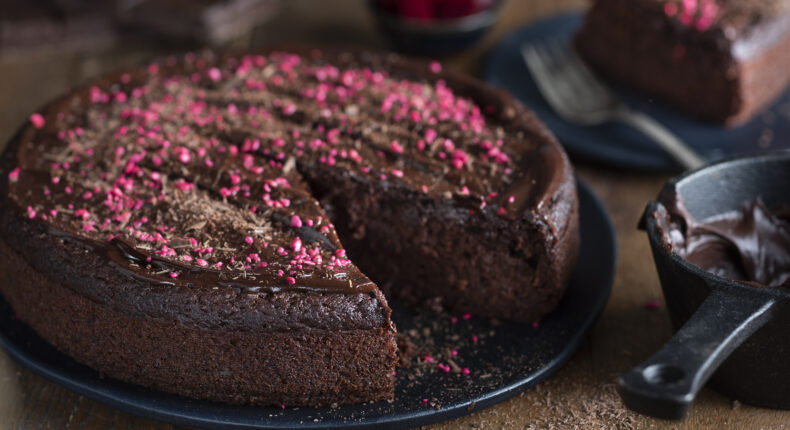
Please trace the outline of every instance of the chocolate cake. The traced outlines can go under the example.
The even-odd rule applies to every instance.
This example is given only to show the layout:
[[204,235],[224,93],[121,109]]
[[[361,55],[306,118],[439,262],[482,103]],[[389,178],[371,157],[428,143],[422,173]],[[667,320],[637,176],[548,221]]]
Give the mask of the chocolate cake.
[[324,405],[391,398],[397,354],[396,333],[384,293],[411,304],[439,296],[451,311],[532,322],[554,309],[575,263],[579,239],[575,181],[565,153],[535,117],[510,97],[471,79],[443,71],[437,63],[413,62],[388,54],[306,51],[240,55],[186,54],[93,82],[34,114],[3,153],[0,184],[0,291],[21,319],[57,348],[110,377],[196,398],[250,404]]
[[729,125],[742,123],[767,106],[784,91],[790,81],[790,0],[595,0],[574,40],[578,52],[597,71],[606,77],[622,82],[669,103],[689,114],[702,119]]

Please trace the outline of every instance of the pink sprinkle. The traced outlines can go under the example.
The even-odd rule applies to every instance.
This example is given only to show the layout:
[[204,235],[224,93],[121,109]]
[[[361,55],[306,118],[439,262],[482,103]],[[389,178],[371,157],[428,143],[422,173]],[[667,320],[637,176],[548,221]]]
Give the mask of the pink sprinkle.
[[660,307],[660,302],[657,300],[649,300],[644,305],[646,309],[654,310]]
[[452,316],[450,320],[452,324],[456,324],[458,320],[457,317],[453,316]]
[[452,350],[451,349],[450,354],[452,357],[456,357],[458,355],[458,351],[456,350]]
[[251,244],[255,241],[254,240],[251,236],[247,236],[246,238],[245,236],[245,241],[247,244]]
[[297,215],[293,215],[290,220],[290,226],[294,228],[299,228],[303,226],[301,218]]
[[466,376],[470,374],[470,370],[467,368],[462,368],[461,371],[462,375],[464,375]]
[[397,169],[393,169],[391,172],[393,176],[398,177],[403,177],[404,175],[403,171]]
[[428,403],[428,399],[427,398],[423,398],[422,401],[424,403]]
[[688,12],[684,11],[682,12],[681,12],[678,19],[679,19],[681,23],[687,26],[691,24],[694,18],[692,14]]
[[465,320],[467,320],[471,318],[471,313],[467,312],[462,315],[462,319]]
[[195,260],[200,267],[205,267],[209,264],[208,263],[207,261],[203,259],[198,258]]
[[532,327],[535,328],[537,328],[539,325],[540,324],[536,321],[532,323]]
[[15,182],[18,180],[20,169],[19,167],[15,167],[8,175],[8,177],[10,181]]
[[675,3],[667,2],[664,6],[664,13],[668,16],[673,16],[677,13],[678,9],[676,4]]
[[436,61],[433,61],[429,63],[429,68],[431,72],[436,73],[440,73],[442,69],[442,67],[440,63]]
[[511,196],[508,197],[507,201],[509,204],[513,204],[515,201],[515,197],[511,195]]
[[478,336],[474,335],[471,338],[472,342],[475,343],[478,341]]
[[298,237],[294,239],[291,244],[291,248],[296,252],[298,252],[301,250],[302,246],[302,242],[300,238]]
[[294,104],[288,103],[282,107],[282,111],[283,115],[289,116],[296,112],[296,107]]
[[294,277],[289,276],[285,278],[286,282],[291,285],[294,285],[295,283],[296,282]]
[[30,117],[30,121],[34,127],[38,129],[42,128],[45,124],[45,120],[43,116],[38,113],[33,113]]
[[437,132],[433,129],[430,128],[425,131],[425,133],[424,137],[426,142],[431,143],[437,136]]
[[179,276],[178,273],[174,272],[170,272],[169,274],[170,278],[177,278]]
[[212,81],[216,82],[220,80],[221,78],[221,73],[219,69],[215,67],[208,69],[208,76]]
[[179,152],[178,158],[181,163],[188,163],[191,159],[191,157],[188,151],[188,150],[185,149]]
[[392,141],[390,146],[390,150],[395,153],[400,154],[402,154],[404,151],[403,147],[396,141]]
[[423,360],[428,363],[430,363],[434,362],[434,358],[431,356],[429,356],[427,355],[423,357]]

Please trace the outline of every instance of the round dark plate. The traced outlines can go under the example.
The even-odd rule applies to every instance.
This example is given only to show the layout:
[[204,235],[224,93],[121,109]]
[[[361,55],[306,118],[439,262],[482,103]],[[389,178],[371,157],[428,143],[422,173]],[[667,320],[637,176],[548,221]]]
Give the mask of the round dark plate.
[[[432,423],[464,415],[511,397],[545,379],[562,367],[581,344],[608,299],[614,274],[616,253],[613,229],[603,207],[584,184],[579,183],[580,213],[582,242],[579,260],[566,294],[557,309],[537,325],[459,318],[454,324],[447,315],[428,325],[437,350],[450,345],[458,350],[457,364],[472,370],[469,376],[443,372],[431,364],[398,369],[394,401],[325,408],[286,408],[239,406],[195,400],[100,377],[97,372],[60,353],[18,320],[6,302],[0,299],[0,342],[10,356],[35,373],[82,395],[131,413],[176,424],[229,429],[346,428],[404,428]],[[394,318],[401,333],[417,327],[422,334],[426,317],[414,316],[397,305]]]
[[[529,24],[506,37],[489,53],[484,66],[484,77],[487,82],[507,90],[536,112],[539,118],[553,131],[569,153],[575,157],[622,167],[656,170],[679,170],[679,166],[652,141],[629,126],[613,123],[590,127],[579,126],[568,123],[557,116],[540,94],[521,56],[520,47],[525,44],[547,39],[568,40],[581,24],[581,13],[570,13],[556,16]],[[608,86],[631,107],[647,114],[666,126],[709,161],[730,157],[753,154],[790,147],[790,90],[786,91],[773,106],[744,125],[728,129],[717,125],[697,121],[663,104],[624,86],[609,81]]]

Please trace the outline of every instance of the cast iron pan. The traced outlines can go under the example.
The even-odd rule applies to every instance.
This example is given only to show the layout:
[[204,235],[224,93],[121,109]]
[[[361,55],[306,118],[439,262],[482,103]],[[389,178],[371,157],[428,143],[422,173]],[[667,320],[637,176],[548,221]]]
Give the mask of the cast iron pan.
[[[618,379],[618,389],[625,404],[634,411],[660,418],[679,419],[685,416],[696,394],[710,377],[713,388],[746,404],[790,410],[790,290],[778,288],[758,288],[716,276],[693,265],[662,245],[662,229],[666,221],[666,209],[659,201],[651,201],[647,207],[641,227],[647,232],[671,320],[677,331],[673,338],[656,354]],[[670,180],[660,195],[679,195],[691,215],[699,220],[739,208],[745,202],[760,196],[770,209],[790,203],[790,152],[780,152],[768,155],[731,160],[711,165]]]

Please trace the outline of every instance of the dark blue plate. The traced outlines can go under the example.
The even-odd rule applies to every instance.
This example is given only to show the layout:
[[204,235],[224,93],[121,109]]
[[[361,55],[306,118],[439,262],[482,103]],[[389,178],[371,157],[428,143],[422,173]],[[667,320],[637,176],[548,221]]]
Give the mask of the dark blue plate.
[[[581,23],[581,13],[569,13],[534,22],[504,38],[489,54],[484,65],[484,77],[486,81],[510,92],[535,112],[540,119],[552,130],[570,154],[575,157],[622,167],[656,170],[678,170],[679,166],[654,143],[639,132],[627,126],[614,123],[591,127],[577,126],[566,122],[557,116],[541,96],[520,54],[520,48],[523,44],[550,38],[569,40]],[[646,113],[666,126],[709,161],[713,161],[729,157],[753,154],[790,147],[790,90],[786,91],[773,106],[744,125],[730,129],[694,120],[668,106],[644,96],[636,91],[610,82],[610,87],[631,107]]]
[[[325,408],[285,408],[238,406],[195,400],[100,377],[98,373],[60,353],[17,319],[5,301],[0,300],[0,342],[10,356],[35,373],[82,395],[131,413],[180,425],[233,429],[344,428],[404,428],[432,423],[464,415],[507,399],[545,379],[562,367],[579,347],[608,299],[614,274],[616,253],[613,229],[604,209],[587,187],[580,183],[579,188],[582,243],[579,260],[566,294],[557,309],[541,321],[538,327],[508,322],[492,325],[489,321],[473,318],[452,324],[446,316],[432,326],[431,336],[438,349],[451,343],[458,348],[457,364],[471,369],[471,376],[442,373],[434,367],[412,367],[398,370],[394,401]],[[393,317],[402,333],[418,326],[427,318],[413,315],[398,306],[393,306],[396,312]],[[475,344],[471,340],[473,336],[480,337]],[[455,334],[460,340],[451,340]],[[424,374],[414,375],[419,370]]]

